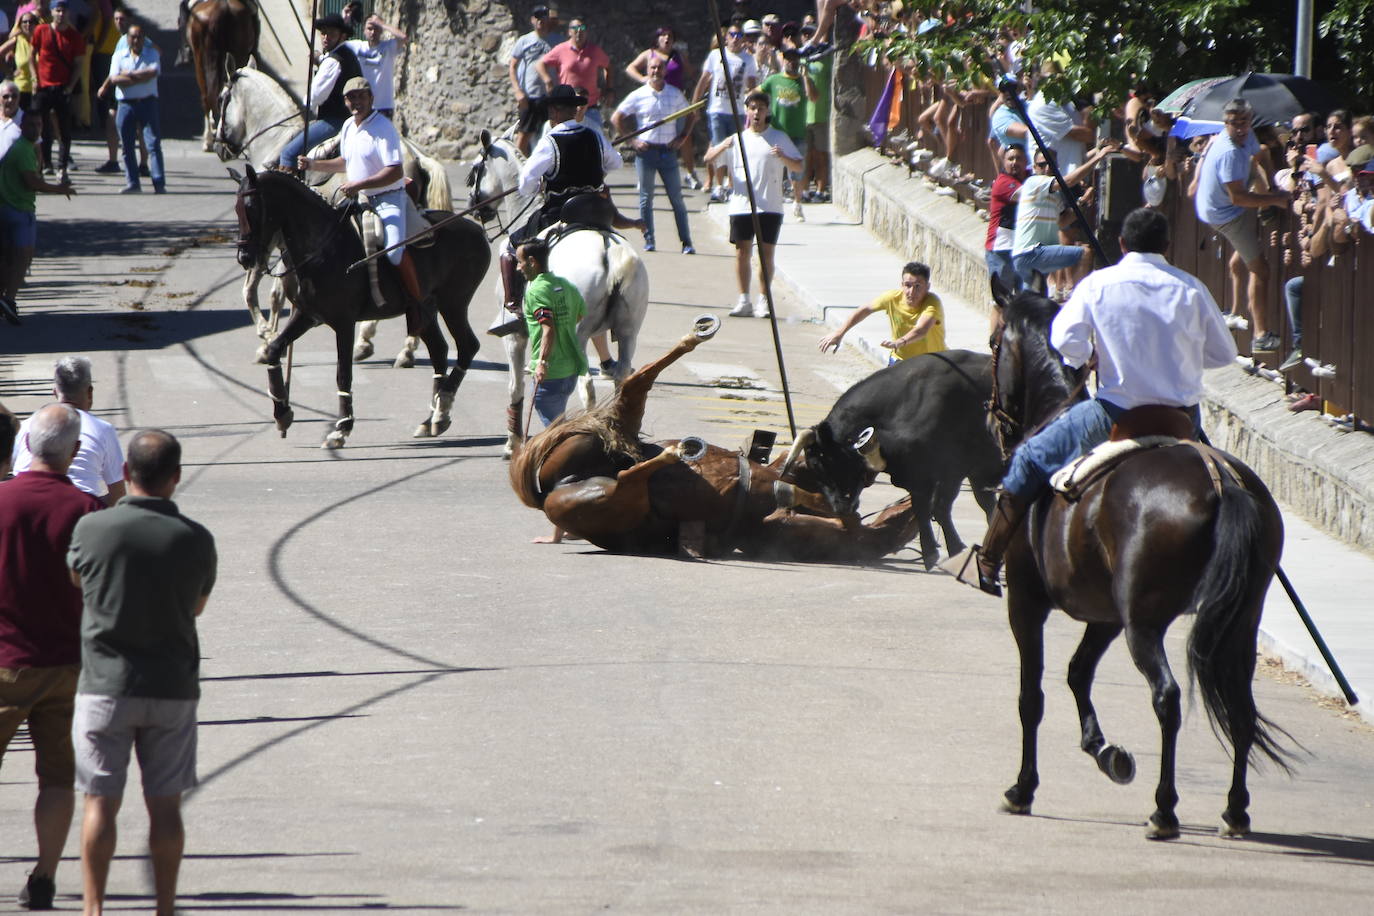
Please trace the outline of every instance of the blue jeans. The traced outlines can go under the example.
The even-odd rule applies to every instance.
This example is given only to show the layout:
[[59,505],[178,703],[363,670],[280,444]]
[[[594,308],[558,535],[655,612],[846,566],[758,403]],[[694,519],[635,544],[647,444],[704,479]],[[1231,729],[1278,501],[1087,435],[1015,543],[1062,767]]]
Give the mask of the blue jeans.
[[535,388],[533,399],[533,405],[535,412],[546,427],[565,412],[567,403],[577,381],[576,374],[560,379],[546,379]]
[[648,149],[636,152],[636,169],[638,181],[639,214],[645,225],[645,237],[647,242],[654,242],[654,216],[653,211],[655,174],[662,179],[663,185],[673,211],[679,240],[683,246],[692,245],[687,211],[682,196],[677,151],[666,145],[651,144]]
[[1010,250],[985,250],[985,259],[990,277],[996,276],[1000,279],[1007,291],[1013,292],[1019,289],[1019,285]]
[[1304,277],[1300,275],[1292,278],[1287,281],[1284,288],[1284,293],[1290,324],[1293,350],[1300,349],[1302,337],[1301,306],[1304,284]]
[[136,128],[141,124],[144,142],[148,152],[149,173],[155,190],[163,188],[165,183],[164,163],[160,143],[160,120],[157,96],[143,98],[119,100],[116,116],[116,127],[120,138],[126,183],[134,187],[140,186],[135,137]]
[[598,106],[588,106],[584,116],[584,122],[594,127],[598,130],[604,132],[604,125],[601,111]]
[[1016,274],[1024,288],[1030,285],[1035,271],[1047,275],[1056,270],[1067,268],[1077,265],[1083,257],[1083,249],[1078,246],[1068,245],[1043,245],[1013,255],[1013,262]]
[[345,119],[311,119],[307,130],[297,134],[285,144],[279,155],[279,163],[282,167],[295,169],[298,156],[304,155],[306,151],[336,135],[341,129]]
[[[1023,499],[1034,499],[1048,484],[1054,473],[1109,439],[1113,423],[1126,411],[1112,403],[1101,399],[1091,399],[1074,404],[1041,430],[1016,447],[1001,485],[1004,490]],[[1185,409],[1193,420],[1198,441],[1209,444],[1200,426],[1200,407],[1193,405]]]

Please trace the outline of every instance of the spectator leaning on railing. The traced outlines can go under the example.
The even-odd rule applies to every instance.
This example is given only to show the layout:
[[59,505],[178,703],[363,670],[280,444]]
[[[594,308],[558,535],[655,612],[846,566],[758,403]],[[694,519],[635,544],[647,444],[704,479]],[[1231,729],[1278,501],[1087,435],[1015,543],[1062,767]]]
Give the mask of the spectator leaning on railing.
[[[1223,108],[1224,131],[1214,137],[1199,168],[1196,204],[1197,217],[1227,239],[1234,251],[1230,264],[1234,303],[1246,302],[1254,335],[1251,345],[1252,352],[1274,352],[1280,347],[1277,336],[1268,331],[1265,310],[1269,272],[1259,235],[1257,209],[1269,205],[1288,206],[1290,195],[1279,191],[1251,191],[1248,187],[1253,161],[1261,148],[1253,132],[1253,107],[1244,99],[1234,99]],[[1239,295],[1242,288],[1246,288],[1246,296]]]

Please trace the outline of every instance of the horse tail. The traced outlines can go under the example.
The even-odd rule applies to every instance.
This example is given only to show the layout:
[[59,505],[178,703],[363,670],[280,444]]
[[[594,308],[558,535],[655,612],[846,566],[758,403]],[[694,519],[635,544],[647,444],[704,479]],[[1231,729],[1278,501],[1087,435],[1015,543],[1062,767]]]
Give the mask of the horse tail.
[[643,270],[643,260],[625,239],[609,237],[607,249],[607,283],[609,288],[606,313],[608,322],[617,309],[629,310],[630,305],[628,291],[634,286]]
[[1256,633],[1263,594],[1272,575],[1264,547],[1265,533],[1259,502],[1255,494],[1230,480],[1222,484],[1213,535],[1214,551],[1202,571],[1193,604],[1197,614],[1187,646],[1190,677],[1199,686],[1213,732],[1229,741],[1234,749],[1248,742],[1251,763],[1262,754],[1290,774],[1292,753],[1281,739],[1297,744],[1290,734],[1259,713],[1254,702],[1252,687],[1256,655]]

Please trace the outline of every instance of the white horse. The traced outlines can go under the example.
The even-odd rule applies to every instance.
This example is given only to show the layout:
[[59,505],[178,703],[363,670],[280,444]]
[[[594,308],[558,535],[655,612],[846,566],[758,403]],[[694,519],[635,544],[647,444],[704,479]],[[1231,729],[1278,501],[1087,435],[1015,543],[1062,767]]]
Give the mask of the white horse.
[[[276,168],[281,148],[300,131],[304,123],[300,106],[275,78],[250,66],[232,71],[218,101],[218,120],[213,145],[222,162],[241,157],[263,170]],[[274,277],[268,315],[259,308],[258,286],[269,265],[265,260],[246,273],[242,296],[262,343],[257,354],[258,362],[264,361],[266,342],[275,336],[284,303],[291,297],[290,281]],[[403,167],[408,178],[425,182],[425,207],[436,210],[452,211],[451,188],[443,166],[410,141],[403,139]],[[373,355],[377,320],[359,322],[353,355],[355,361],[363,361]],[[329,200],[343,177],[336,173],[311,173],[317,176],[311,185]],[[393,365],[399,368],[411,368],[419,340],[409,334]],[[332,155],[337,143],[333,138],[310,150],[310,156]],[[261,249],[265,252],[279,249],[279,239]]]
[[[579,343],[585,353],[587,342],[594,336],[608,331],[617,345],[616,359],[601,363],[602,374],[611,376],[617,385],[630,374],[638,334],[647,313],[649,294],[648,272],[638,251],[616,232],[584,228],[561,236],[550,249],[549,271],[571,282],[581,293],[588,312],[576,329]],[[494,140],[486,129],[481,134],[482,151],[469,170],[470,206],[512,190],[498,205],[480,206],[475,213],[483,223],[495,220],[503,235],[523,224],[538,205],[538,200],[514,192],[524,158],[509,135]],[[522,333],[512,333],[503,338],[509,366],[508,438],[503,453],[508,459],[523,438],[523,409],[528,340]],[[596,403],[590,374],[579,379],[579,393],[584,407]],[[497,279],[498,316],[506,315],[501,303],[505,293]]]

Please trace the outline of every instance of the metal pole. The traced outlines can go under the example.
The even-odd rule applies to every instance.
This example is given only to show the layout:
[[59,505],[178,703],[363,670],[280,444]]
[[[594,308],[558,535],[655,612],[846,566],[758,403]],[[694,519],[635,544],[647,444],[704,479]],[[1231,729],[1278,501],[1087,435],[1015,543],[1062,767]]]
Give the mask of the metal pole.
[[735,96],[728,59],[726,55],[725,38],[720,26],[720,19],[716,0],[708,0],[712,24],[717,39],[723,74],[728,82],[727,95],[736,124],[735,135],[736,148],[744,174],[746,192],[749,200],[755,243],[759,258],[761,286],[768,304],[770,325],[780,376],[790,433],[795,440],[797,430],[784,359],[782,351],[771,287],[771,275],[764,258],[761,233],[757,207],[752,185],[752,178],[744,148],[743,135],[743,123],[740,117],[738,100]]
[[1293,69],[1294,75],[1307,78],[1311,77],[1312,50],[1314,15],[1314,5],[1312,0],[1297,0],[1297,10],[1296,33]]
[[1096,233],[1088,223],[1077,202],[1076,198],[1070,191],[1063,177],[1056,159],[1053,155],[1047,154],[1047,147],[1028,114],[1024,101],[1020,97],[1016,80],[1005,72],[999,80],[1000,87],[1008,103],[1013,106],[1017,114],[1024,123],[1038,150],[1045,158],[1066,202],[1074,213],[1076,223],[1081,227],[1088,238],[1098,259],[1104,264],[1110,262],[1097,237]]
[[1349,704],[1353,706],[1360,702],[1331,653],[1290,581],[1281,567],[1276,567],[1276,575],[1291,601]]

